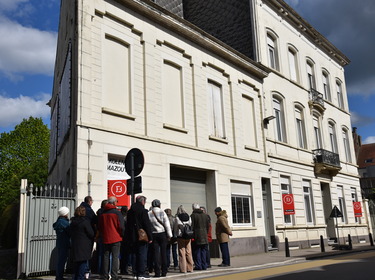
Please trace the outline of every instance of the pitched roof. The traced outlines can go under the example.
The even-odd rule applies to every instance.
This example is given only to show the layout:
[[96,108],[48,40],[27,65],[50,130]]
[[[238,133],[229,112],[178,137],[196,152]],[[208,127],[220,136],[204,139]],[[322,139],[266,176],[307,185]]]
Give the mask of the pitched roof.
[[360,148],[358,158],[358,162],[359,168],[366,168],[367,166],[371,166],[375,165],[375,143],[370,143],[372,144],[363,144]]

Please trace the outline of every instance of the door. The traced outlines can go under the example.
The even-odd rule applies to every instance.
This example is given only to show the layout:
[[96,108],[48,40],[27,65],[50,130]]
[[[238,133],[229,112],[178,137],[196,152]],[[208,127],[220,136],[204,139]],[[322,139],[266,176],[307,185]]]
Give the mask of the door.
[[330,184],[321,182],[321,188],[322,200],[323,204],[325,221],[327,226],[327,235],[328,239],[332,238],[336,238],[336,234],[334,220],[333,218],[329,218],[333,208],[332,204],[330,188]]
[[274,241],[274,229],[272,205],[272,200],[270,186],[270,180],[267,178],[262,178],[262,188],[263,210],[263,216],[265,232],[265,237],[267,242],[268,248],[268,249],[272,248],[277,246],[276,245]]

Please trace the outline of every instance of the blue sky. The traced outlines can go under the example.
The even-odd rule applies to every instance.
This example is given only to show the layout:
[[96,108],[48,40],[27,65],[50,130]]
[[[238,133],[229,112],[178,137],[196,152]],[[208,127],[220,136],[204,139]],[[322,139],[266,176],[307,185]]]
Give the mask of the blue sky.
[[[45,123],[49,125],[50,111],[46,104],[51,97],[59,15],[60,0],[0,0],[0,132],[9,131],[24,118],[31,116],[42,117]],[[358,132],[362,137],[364,143],[375,143],[375,57],[374,53],[375,39],[373,35],[375,24],[375,0],[284,0],[291,6],[316,29],[334,44],[351,60],[351,64],[345,68],[347,90],[350,111],[352,116],[352,126],[358,127]]]

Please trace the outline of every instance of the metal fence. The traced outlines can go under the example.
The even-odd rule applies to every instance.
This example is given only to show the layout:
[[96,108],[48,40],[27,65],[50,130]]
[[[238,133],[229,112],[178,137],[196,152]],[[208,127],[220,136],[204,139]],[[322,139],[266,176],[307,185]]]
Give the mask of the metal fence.
[[56,186],[34,187],[33,185],[27,186],[27,180],[22,180],[21,185],[19,223],[18,256],[17,277],[23,277],[45,275],[55,271],[57,253],[56,250],[56,234],[53,228],[53,223],[57,220],[58,216],[57,212],[60,207],[65,206],[69,208],[72,215],[76,205],[76,194],[73,189]]

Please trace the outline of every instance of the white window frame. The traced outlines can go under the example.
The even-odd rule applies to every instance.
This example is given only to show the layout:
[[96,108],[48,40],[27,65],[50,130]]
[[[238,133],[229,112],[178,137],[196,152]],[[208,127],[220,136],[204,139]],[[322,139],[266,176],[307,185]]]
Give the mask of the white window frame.
[[304,199],[304,204],[305,208],[306,220],[307,224],[314,224],[315,222],[314,207],[313,198],[313,194],[310,180],[304,180],[303,179],[302,184]]
[[315,144],[315,148],[318,149],[322,149],[322,137],[321,133],[320,118],[319,116],[313,115],[313,126],[314,132]]
[[331,94],[329,78],[329,73],[327,71],[323,70],[322,73],[323,84],[324,96],[326,100],[331,101]]
[[[231,195],[232,217],[232,221],[233,225],[240,226],[254,226],[253,207],[252,184],[247,182],[243,182],[231,181]],[[241,222],[239,222],[238,211],[242,211],[242,217],[243,217]],[[248,204],[248,208],[244,207],[244,203],[246,200]],[[238,205],[239,200],[241,200],[241,206]],[[249,219],[246,221],[244,220]]]
[[348,134],[348,130],[344,128],[343,127],[342,132],[343,142],[344,148],[346,159],[347,162],[351,163],[352,161],[351,151],[350,146],[350,142]]
[[286,143],[287,141],[285,127],[285,115],[283,105],[283,100],[275,96],[273,98],[273,111],[275,118],[275,136],[277,141],[284,142]]
[[305,126],[303,113],[303,109],[299,108],[300,107],[295,107],[296,128],[297,133],[297,137],[298,147],[301,148],[306,149],[306,141]]
[[299,82],[298,68],[297,51],[291,47],[289,47],[288,49],[289,67],[291,81],[292,80],[296,82]]
[[272,69],[279,70],[278,59],[277,40],[276,36],[268,32],[267,35],[267,50],[268,54],[269,65]]
[[343,216],[341,219],[342,224],[343,223],[347,223],[346,206],[344,193],[343,186],[339,186],[338,184],[337,189],[337,194],[339,206],[339,210],[340,210]]
[[309,86],[309,89],[316,89],[316,79],[315,75],[314,64],[311,60],[307,60],[306,62],[307,74]]
[[344,106],[343,92],[342,89],[342,85],[341,81],[337,80],[336,81],[336,90],[338,102],[338,107],[342,109],[346,108]]
[[328,126],[330,142],[331,146],[331,151],[334,153],[338,153],[337,143],[336,130],[335,124],[333,122],[329,122],[329,128]]
[[[352,186],[351,191],[351,196],[353,204],[354,202],[358,202],[358,198],[356,188],[353,188]],[[355,213],[354,215],[355,221],[356,223],[360,223],[360,219],[359,217],[355,217]],[[354,210],[354,204],[353,206],[353,212]]]
[[[281,194],[292,194],[290,182],[290,177],[284,176],[280,176],[280,184]],[[284,224],[287,225],[293,225],[294,221],[292,215],[283,215],[284,217]]]
[[208,109],[209,114],[210,130],[210,135],[214,137],[219,138],[226,139],[225,130],[224,119],[223,102],[222,85],[214,81],[209,79],[207,83],[207,87],[209,103],[209,111]]

